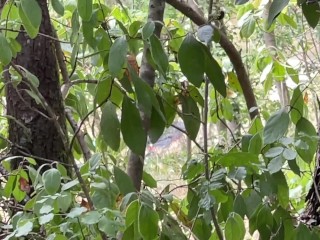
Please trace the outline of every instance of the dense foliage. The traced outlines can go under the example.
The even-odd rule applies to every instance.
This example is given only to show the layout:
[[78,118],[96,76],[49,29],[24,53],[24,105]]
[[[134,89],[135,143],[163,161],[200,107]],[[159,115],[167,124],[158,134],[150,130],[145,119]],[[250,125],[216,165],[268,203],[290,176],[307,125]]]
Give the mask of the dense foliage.
[[[199,1],[201,8],[183,13],[183,7],[191,1],[167,1],[163,22],[152,19],[153,0],[149,5],[144,1],[106,2],[95,0],[52,0],[48,3],[53,32],[52,36],[39,31],[44,16],[38,0],[9,0],[1,2],[0,36],[1,98],[0,138],[1,158],[1,182],[0,239],[116,239],[243,239],[258,233],[261,239],[320,239],[315,212],[305,210],[305,200],[316,199],[308,203],[319,207],[318,178],[313,177],[318,165],[318,151],[319,103],[317,82],[320,61],[319,32],[320,7],[318,1],[272,1],[252,0],[220,1],[210,10],[210,2]],[[43,80],[14,61],[23,49],[18,34],[28,35],[31,40],[43,37],[50,39],[58,62],[61,91],[68,123],[66,133],[60,132],[68,158],[66,162],[33,155],[27,151],[19,155],[12,155],[11,150],[18,147],[9,140],[9,120],[14,121],[28,132],[24,124],[29,119],[15,119],[7,113],[7,99],[11,92],[5,90],[9,82],[15,86],[27,86],[23,92],[45,113],[58,129],[60,117],[55,114],[39,86]],[[172,126],[189,138],[180,140],[180,146],[192,142],[188,158],[184,148],[180,148],[168,157],[157,159],[154,169],[147,166],[152,163],[152,157],[145,157],[147,146],[157,143],[168,128]],[[175,167],[161,178],[174,179],[181,173],[182,185],[169,184],[163,187],[155,176],[156,166],[169,159]],[[130,153],[136,154],[146,167],[142,174],[142,188],[138,187],[129,170],[127,175],[125,168],[130,160]],[[155,72],[155,82],[148,82],[142,72],[146,62]],[[175,190],[186,189],[186,193],[176,197]],[[216,18],[222,7],[224,12],[224,19]],[[19,163],[14,170],[12,162],[18,159]],[[208,21],[197,11],[204,11]],[[183,127],[177,126],[176,121],[183,122]],[[162,25],[161,36],[157,32]],[[4,76],[10,73],[10,81]]]

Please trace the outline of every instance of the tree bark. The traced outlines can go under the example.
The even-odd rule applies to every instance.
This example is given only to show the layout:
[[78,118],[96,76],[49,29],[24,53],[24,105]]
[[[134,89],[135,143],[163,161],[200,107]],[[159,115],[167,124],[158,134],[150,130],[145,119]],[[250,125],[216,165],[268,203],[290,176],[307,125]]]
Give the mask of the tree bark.
[[[144,159],[145,156],[140,156],[132,152],[131,151],[130,155],[127,168],[127,173],[131,178],[137,191],[140,191],[141,186],[141,182],[143,173]],[[155,21],[155,29],[154,33],[159,39],[162,27],[163,18],[165,6],[165,0],[150,0],[149,4],[149,8],[148,21]],[[149,64],[147,58],[147,54],[149,50],[146,42],[144,48],[144,49],[140,71],[140,78],[147,83],[152,87],[154,86],[155,78],[155,71],[153,67]],[[149,128],[150,123],[150,119],[149,119],[141,112],[143,123],[144,130],[147,132]]]
[[[13,155],[23,155],[23,153],[60,162],[67,162],[67,156],[64,141],[66,141],[55,126],[53,122],[57,120],[65,134],[66,128],[63,101],[61,96],[58,70],[54,50],[54,44],[52,40],[42,35],[38,35],[35,39],[30,39],[27,34],[21,32],[16,38],[23,48],[13,61],[15,65],[23,67],[39,78],[39,90],[42,95],[50,107],[54,112],[58,119],[54,120],[49,117],[47,111],[33,100],[26,91],[30,88],[22,81],[16,88],[13,84],[8,70],[5,74],[6,88],[7,114],[9,117],[9,139],[13,145],[10,153]],[[52,36],[52,30],[48,8],[46,1],[38,0],[38,3],[42,11],[42,19],[39,31],[44,34]],[[39,166],[45,163],[43,160],[36,159]],[[18,160],[12,164],[13,168],[17,168]],[[23,123],[23,127],[17,123]]]

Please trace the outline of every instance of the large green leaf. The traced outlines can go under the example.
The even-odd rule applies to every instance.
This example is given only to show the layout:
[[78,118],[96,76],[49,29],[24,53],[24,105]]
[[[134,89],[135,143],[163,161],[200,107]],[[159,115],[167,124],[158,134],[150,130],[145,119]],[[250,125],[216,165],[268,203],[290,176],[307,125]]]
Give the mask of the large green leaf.
[[12,54],[9,43],[7,41],[4,35],[0,32],[0,53],[1,51],[0,57],[0,61],[4,66],[9,64],[10,63],[12,58]]
[[35,0],[23,0],[20,5],[19,8],[19,15],[22,21],[24,28],[32,39],[36,37],[39,31],[40,23],[41,25],[42,14],[41,10],[38,4]]
[[150,40],[150,45],[151,55],[159,70],[162,75],[165,76],[169,65],[168,60],[168,58],[165,52],[159,39],[154,35],[152,35],[149,40]]
[[285,134],[288,129],[289,123],[289,114],[284,110],[286,109],[281,109],[270,117],[267,122],[264,131],[264,144],[269,144],[274,142],[278,140]]
[[108,64],[110,72],[114,77],[118,76],[118,75],[122,69],[126,61],[127,57],[127,53],[128,45],[125,36],[123,36],[118,38],[113,42],[113,43],[110,49]]
[[81,18],[85,21],[89,21],[91,19],[92,13],[92,7],[93,1],[91,0],[78,0],[78,11]]
[[252,164],[255,164],[259,162],[258,157],[258,155],[247,152],[238,152],[234,153],[233,151],[222,156],[221,158],[217,159],[216,163],[221,165],[225,167],[237,167],[244,166],[251,167],[255,169],[256,167]]
[[52,195],[56,193],[59,189],[61,184],[61,176],[60,172],[56,169],[52,168],[44,172],[42,176],[42,180],[44,185],[44,187],[47,193]]
[[178,57],[181,69],[181,70],[188,80],[197,87],[201,87],[200,86],[203,81],[204,74],[205,70],[205,59],[202,44],[195,39],[192,34],[188,34],[185,38],[180,47],[178,53]]
[[216,90],[224,97],[226,97],[226,89],[225,78],[222,72],[222,70],[220,66],[217,62],[213,57],[208,48],[200,43],[202,46],[204,52],[205,58],[205,72],[210,81]]
[[114,167],[114,173],[115,181],[120,191],[123,195],[125,195],[132,192],[135,192],[136,190],[130,177],[123,171],[119,168],[115,166]]
[[159,114],[158,111],[155,110],[155,108],[152,108],[152,112],[150,122],[150,126],[148,130],[148,135],[150,139],[151,142],[154,143],[160,138],[164,131],[166,124],[165,122]]
[[290,102],[291,110],[290,108],[290,113],[291,119],[294,124],[296,124],[301,117],[303,117],[304,102],[303,98],[302,93],[300,90],[300,88],[299,86],[294,89],[292,97]]
[[316,0],[315,2],[306,4],[306,2],[302,4],[302,7],[303,13],[309,25],[313,28],[315,28],[319,22],[320,16],[320,7],[318,2]]
[[245,227],[243,220],[239,214],[232,212],[234,213],[231,213],[227,220],[225,228],[225,234],[226,240],[240,240],[244,239],[245,233],[246,232]]
[[120,124],[117,113],[116,112],[116,108],[111,102],[107,102],[103,108],[102,109],[102,113],[100,125],[101,133],[104,140],[107,144],[109,146],[115,151],[119,150],[120,142]]
[[138,220],[138,227],[139,231],[143,238],[144,239],[155,239],[158,233],[158,228],[159,216],[157,212],[147,205],[143,203],[140,207],[139,211]]
[[[299,155],[304,161],[308,163],[312,162],[313,159],[317,149],[318,143],[318,138],[316,130],[310,121],[303,117],[297,122],[296,127],[295,135],[296,145],[296,149]],[[300,145],[299,142],[303,142]]]
[[288,4],[289,2],[289,0],[273,0],[270,7],[269,12],[267,24],[267,28],[269,28],[275,19]]
[[182,118],[187,132],[189,137],[191,140],[195,140],[199,131],[200,125],[200,116],[199,109],[197,105],[193,99],[189,96],[180,95],[180,100],[182,105],[182,109],[181,118]]
[[252,12],[246,19],[241,27],[240,34],[241,37],[244,38],[248,39],[253,34],[255,29],[256,21],[254,14]]
[[277,194],[280,206],[281,205],[285,210],[288,206],[289,202],[289,188],[285,177],[282,171],[278,171],[278,172],[272,175],[272,176],[277,184]]
[[135,153],[140,155],[144,155],[144,153],[146,145],[147,136],[142,124],[142,121],[139,112],[137,108],[127,96],[125,96],[123,100],[122,107],[121,127],[121,131],[123,136],[123,139],[130,149]]
[[36,0],[22,0],[20,1],[22,10],[32,26],[37,29],[38,29],[41,23],[42,15],[41,9],[39,5]]
[[53,8],[56,12],[57,13],[62,16],[64,15],[64,7],[61,1],[59,0],[51,0],[51,3]]

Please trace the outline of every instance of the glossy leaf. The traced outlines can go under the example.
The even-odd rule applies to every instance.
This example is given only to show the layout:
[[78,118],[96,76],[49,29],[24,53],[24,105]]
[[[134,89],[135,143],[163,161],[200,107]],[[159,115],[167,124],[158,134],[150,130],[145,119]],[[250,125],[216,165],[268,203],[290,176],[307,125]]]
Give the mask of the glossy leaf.
[[239,215],[236,213],[231,213],[227,220],[225,228],[225,234],[226,240],[240,240],[244,239],[245,233],[246,232],[245,227],[243,220],[240,215]]
[[114,173],[115,181],[120,191],[123,195],[125,195],[129,193],[134,192],[136,191],[132,181],[130,177],[122,170],[119,168],[115,166],[114,167]]
[[165,76],[168,69],[169,64],[168,62],[168,58],[165,52],[159,39],[154,35],[152,35],[149,39],[150,43],[150,47],[151,55],[160,72],[163,76]]
[[295,138],[298,142],[298,140],[304,143],[302,146],[306,143],[306,148],[298,145],[297,144],[296,149],[299,155],[306,163],[310,163],[313,161],[314,155],[316,152],[318,144],[318,138],[317,133],[313,125],[310,121],[305,118],[300,118],[296,125]]
[[282,109],[277,112],[270,117],[267,122],[264,131],[264,144],[269,144],[274,142],[278,140],[285,134],[288,129],[289,123],[289,114],[284,110],[286,109]]
[[121,127],[121,131],[123,136],[123,139],[130,149],[135,153],[139,155],[144,155],[145,148],[146,146],[146,142],[147,138],[145,130],[143,128],[141,118],[138,110],[134,104],[129,98],[125,96],[123,100],[122,107]]
[[289,188],[285,177],[282,171],[280,171],[272,175],[274,177],[275,181],[277,184],[277,195],[278,197],[279,203],[285,210],[288,206],[289,202]]
[[237,152],[235,153],[231,152],[226,154],[217,160],[216,163],[221,165],[225,167],[234,167],[247,166],[249,167],[253,165],[251,164],[257,163],[259,162],[258,157],[257,155],[251,153],[245,152]]
[[193,34],[188,34],[185,38],[180,47],[178,53],[178,59],[180,64],[181,70],[183,73],[191,83],[197,87],[201,87],[200,86],[203,81],[204,74],[205,70],[205,59],[202,44],[195,39],[192,35]]
[[200,115],[199,110],[197,105],[191,97],[187,96],[180,95],[180,100],[182,105],[182,109],[181,118],[182,118],[187,132],[190,139],[193,140],[196,138],[199,131],[200,125]]
[[127,53],[128,45],[125,36],[123,36],[118,38],[113,42],[113,43],[110,49],[108,64],[110,72],[114,77],[118,76],[123,67],[127,60]]
[[290,115],[291,119],[294,124],[298,124],[297,123],[301,117],[303,117],[304,102],[303,98],[302,93],[300,90],[299,86],[294,89],[290,103],[291,108],[290,111]]
[[269,11],[269,13],[267,23],[267,28],[269,28],[275,19],[288,4],[289,2],[289,0],[280,0],[282,1],[274,0],[276,1],[272,1]]
[[152,188],[156,188],[157,186],[157,182],[153,177],[152,175],[144,171],[143,174],[142,180],[144,181],[145,185],[150,187]]
[[302,10],[305,17],[309,25],[313,28],[315,28],[319,22],[320,16],[320,7],[318,2],[316,0],[315,2],[306,4],[306,2],[302,4]]
[[[40,7],[37,1],[33,0],[21,0],[20,3],[21,10],[23,13],[26,19],[24,19],[22,19],[22,22],[25,27],[30,25],[38,32],[41,22],[42,16],[42,12]],[[26,29],[29,35],[28,29],[29,27],[26,28]],[[34,37],[29,36],[32,38]],[[28,21],[26,22],[25,20],[26,20]]]
[[152,209],[152,208],[145,204],[141,204],[139,211],[138,220],[138,226],[139,232],[145,240],[146,239],[155,239],[158,233],[158,228],[159,216],[157,212]]
[[12,57],[12,51],[11,51],[9,43],[8,43],[6,38],[0,31],[0,53],[1,51],[0,57],[0,61],[4,66],[8,65],[11,61]]
[[78,12],[81,18],[85,21],[89,21],[91,19],[92,13],[92,7],[93,1],[91,0],[78,0]]
[[59,0],[51,0],[51,3],[53,8],[56,12],[57,13],[62,16],[64,15],[64,7],[61,1]]
[[44,185],[44,187],[47,193],[52,195],[56,193],[59,189],[61,184],[61,176],[60,172],[56,169],[52,168],[44,172],[42,176],[42,180]]
[[102,109],[102,113],[100,125],[101,133],[103,138],[107,145],[111,147],[114,151],[118,151],[120,144],[120,122],[117,115],[116,108],[112,103],[108,101],[104,106]]
[[152,36],[153,33],[155,29],[155,23],[152,21],[148,21],[150,22],[147,22],[144,26],[142,30],[142,38],[145,40],[149,38],[151,36]]
[[222,72],[222,70],[220,66],[217,62],[213,57],[208,48],[202,45],[205,57],[205,72],[210,81],[216,90],[224,97],[226,97],[226,91],[225,78]]

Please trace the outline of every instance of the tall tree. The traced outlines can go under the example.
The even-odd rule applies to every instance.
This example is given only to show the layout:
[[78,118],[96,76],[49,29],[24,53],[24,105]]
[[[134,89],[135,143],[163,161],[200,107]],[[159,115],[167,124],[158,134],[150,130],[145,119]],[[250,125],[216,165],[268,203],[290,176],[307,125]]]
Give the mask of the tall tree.
[[[60,90],[59,81],[59,76],[54,49],[54,43],[52,39],[52,28],[47,3],[48,2],[39,0],[37,2],[41,10],[41,23],[39,29],[40,33],[33,39],[22,29],[17,38],[18,41],[21,46],[21,50],[12,61],[12,67],[16,70],[18,74],[23,75],[21,83],[16,86],[12,80],[12,75],[9,70],[5,72],[6,90],[7,114],[9,117],[9,139],[12,144],[11,155],[29,155],[35,157],[39,166],[45,163],[45,159],[63,162],[67,162],[66,145],[66,128],[63,103]],[[41,101],[37,103],[32,95],[32,84],[26,73],[23,69],[25,69],[34,75],[39,79],[38,93]],[[17,162],[12,165],[17,168]]]

